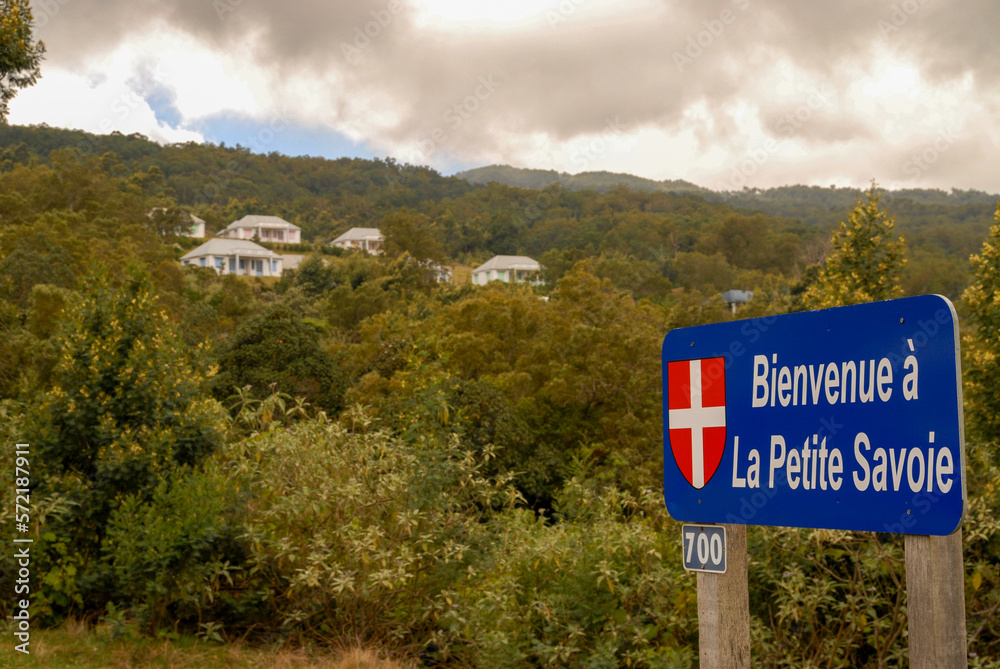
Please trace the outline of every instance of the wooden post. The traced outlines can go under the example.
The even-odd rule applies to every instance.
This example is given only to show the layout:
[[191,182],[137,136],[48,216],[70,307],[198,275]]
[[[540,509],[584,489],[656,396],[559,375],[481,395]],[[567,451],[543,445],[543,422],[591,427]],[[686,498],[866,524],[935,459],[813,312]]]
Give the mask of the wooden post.
[[915,669],[943,669],[968,668],[964,589],[964,572],[962,548],[962,530],[947,536],[927,536],[905,535],[905,548],[908,627],[910,668]]
[[725,574],[698,572],[697,580],[700,668],[705,669],[750,669],[750,639],[747,542],[747,526],[729,524],[725,526],[727,541],[727,570]]

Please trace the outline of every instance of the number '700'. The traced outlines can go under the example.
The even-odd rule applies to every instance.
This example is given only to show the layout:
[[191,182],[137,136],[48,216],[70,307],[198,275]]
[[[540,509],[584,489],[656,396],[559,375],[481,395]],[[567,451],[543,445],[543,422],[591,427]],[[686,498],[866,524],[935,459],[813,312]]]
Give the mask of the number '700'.
[[683,564],[685,569],[693,571],[701,571],[717,573],[726,573],[726,541],[725,528],[721,526],[703,525],[682,525]]

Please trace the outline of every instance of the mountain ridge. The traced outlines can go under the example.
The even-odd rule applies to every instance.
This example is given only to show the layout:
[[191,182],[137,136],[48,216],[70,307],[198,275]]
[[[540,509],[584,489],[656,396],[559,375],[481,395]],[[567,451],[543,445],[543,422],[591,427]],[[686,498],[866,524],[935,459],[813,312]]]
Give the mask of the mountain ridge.
[[573,174],[551,170],[528,168],[518,168],[507,165],[496,164],[458,172],[454,176],[474,184],[486,184],[493,181],[517,187],[540,190],[556,182],[571,191],[592,190],[599,192],[607,192],[621,186],[644,192],[663,192],[694,193],[704,195],[712,193],[710,190],[684,180],[669,180],[658,181],[629,174],[604,171],[592,171]]

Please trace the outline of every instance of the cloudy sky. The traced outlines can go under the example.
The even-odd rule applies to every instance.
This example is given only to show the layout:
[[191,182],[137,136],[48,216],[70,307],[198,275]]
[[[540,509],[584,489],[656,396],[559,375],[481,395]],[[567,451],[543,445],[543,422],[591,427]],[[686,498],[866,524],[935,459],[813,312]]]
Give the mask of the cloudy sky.
[[37,34],[48,46],[42,81],[13,100],[10,123],[42,123],[97,132],[140,132],[159,142],[206,141],[294,155],[384,157],[433,167],[444,173],[495,163],[571,172],[610,170],[657,179],[685,179],[713,189],[805,184],[863,186],[874,178],[883,186],[1000,190],[1000,4],[994,0],[842,0],[833,3],[792,0],[174,0],[33,0]]

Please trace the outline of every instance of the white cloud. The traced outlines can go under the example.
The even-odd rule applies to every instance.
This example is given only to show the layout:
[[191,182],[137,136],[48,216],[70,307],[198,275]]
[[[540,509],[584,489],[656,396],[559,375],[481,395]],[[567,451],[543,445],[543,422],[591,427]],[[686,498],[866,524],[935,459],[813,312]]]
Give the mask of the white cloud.
[[158,120],[149,104],[121,79],[112,74],[106,77],[90,77],[84,74],[55,69],[47,72],[42,80],[34,87],[21,92],[11,105],[9,122],[16,124],[36,124],[45,123],[51,126],[78,129],[98,134],[107,134],[115,130],[125,134],[140,133],[160,143],[199,141],[204,139],[199,133],[180,127],[173,127]]

